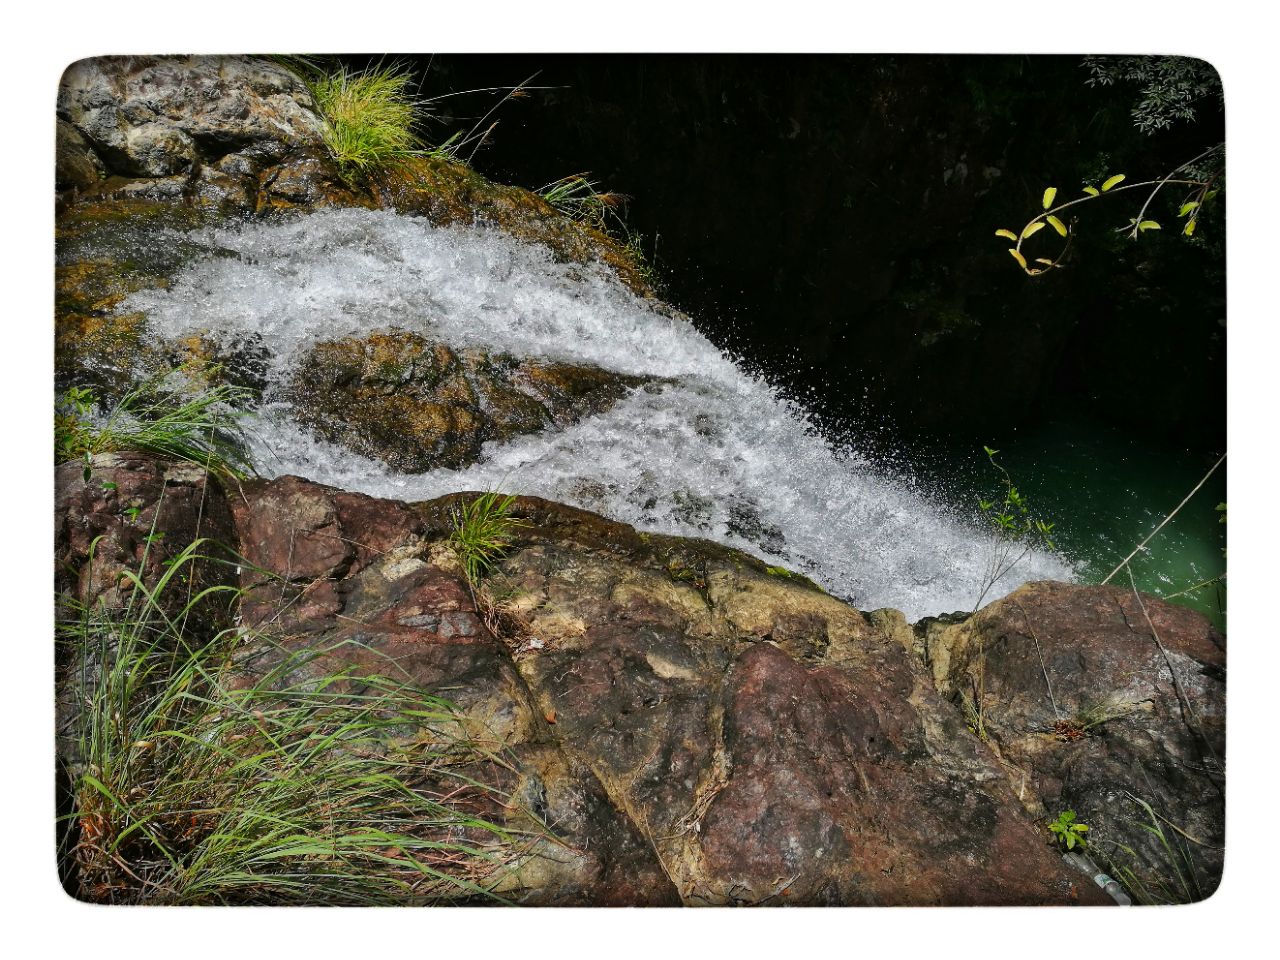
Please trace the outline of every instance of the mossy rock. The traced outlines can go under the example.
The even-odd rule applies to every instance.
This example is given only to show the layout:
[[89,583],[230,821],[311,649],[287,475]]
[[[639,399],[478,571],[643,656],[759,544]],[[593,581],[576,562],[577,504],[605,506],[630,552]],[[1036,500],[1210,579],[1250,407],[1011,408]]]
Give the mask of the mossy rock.
[[603,411],[644,380],[584,366],[519,358],[476,350],[458,351],[410,332],[392,330],[318,344],[301,364],[292,386],[295,415],[324,438],[401,471],[420,472],[438,467],[458,468],[478,459],[482,443],[534,432]]
[[523,188],[494,184],[464,165],[439,158],[421,157],[403,162],[371,179],[370,189],[379,206],[405,214],[420,215],[439,225],[462,224],[489,225],[519,239],[547,245],[561,260],[584,263],[599,261],[611,268],[625,285],[641,296],[654,295],[632,250],[600,230],[577,222],[559,212],[538,195]]

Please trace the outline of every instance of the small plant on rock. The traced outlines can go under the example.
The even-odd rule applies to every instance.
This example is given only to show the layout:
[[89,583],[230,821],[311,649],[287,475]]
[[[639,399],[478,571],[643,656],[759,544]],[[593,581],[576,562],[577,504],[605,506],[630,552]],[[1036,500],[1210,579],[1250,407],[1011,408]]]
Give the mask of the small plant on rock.
[[1060,848],[1069,851],[1073,850],[1077,847],[1083,848],[1087,846],[1085,835],[1090,829],[1087,824],[1076,822],[1076,813],[1072,810],[1061,811],[1055,821],[1049,823],[1049,829]]
[[611,224],[626,229],[620,212],[627,199],[623,194],[598,190],[599,184],[588,179],[586,174],[572,174],[545,185],[536,192],[554,208],[576,222],[585,224],[606,231]]
[[459,508],[455,508],[453,516],[453,529],[448,541],[461,562],[468,582],[474,587],[488,570],[512,544],[514,532],[518,529],[529,525],[527,521],[511,516],[516,497],[491,490],[471,500]]
[[990,463],[999,473],[1003,491],[999,497],[979,500],[979,505],[990,526],[991,533],[986,565],[978,597],[973,609],[978,609],[989,592],[1033,550],[1038,548],[1054,550],[1053,532],[1054,524],[1036,517],[1027,498],[1014,483],[1010,473],[996,460],[997,450],[984,446],[984,450]]

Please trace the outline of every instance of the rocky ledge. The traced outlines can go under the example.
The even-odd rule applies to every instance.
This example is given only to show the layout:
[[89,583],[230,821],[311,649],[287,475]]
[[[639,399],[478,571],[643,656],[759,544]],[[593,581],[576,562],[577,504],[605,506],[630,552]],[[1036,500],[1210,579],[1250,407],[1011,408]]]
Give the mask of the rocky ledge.
[[[474,738],[504,758],[484,770],[511,798],[501,815],[512,826],[536,824],[540,832],[499,887],[505,897],[529,904],[1100,904],[1112,901],[1054,849],[1043,821],[1068,808],[1095,829],[1091,850],[1124,854],[1135,873],[1157,871],[1162,853],[1144,818],[1146,803],[1189,860],[1196,897],[1211,894],[1221,875],[1223,827],[1224,641],[1198,614],[1119,589],[1035,582],[974,614],[910,623],[896,610],[861,612],[747,555],[708,542],[645,534],[590,513],[532,498],[519,499],[517,541],[477,590],[470,587],[447,541],[452,510],[466,494],[420,504],[378,500],[290,477],[251,481],[226,493],[198,468],[129,453],[59,467],[57,478],[57,578],[61,592],[82,602],[118,603],[118,573],[145,562],[153,572],[198,532],[241,554],[239,623],[291,645],[320,648],[349,637],[372,657],[390,657],[421,687],[454,703]],[[242,671],[255,672],[275,653],[248,643],[239,657]],[[199,576],[227,578],[236,567],[208,567]]]

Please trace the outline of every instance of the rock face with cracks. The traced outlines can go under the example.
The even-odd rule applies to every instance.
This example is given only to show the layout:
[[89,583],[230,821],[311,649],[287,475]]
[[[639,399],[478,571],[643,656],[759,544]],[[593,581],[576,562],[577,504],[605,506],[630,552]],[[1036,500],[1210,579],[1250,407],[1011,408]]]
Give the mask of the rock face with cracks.
[[[475,740],[505,758],[482,772],[509,794],[508,823],[538,823],[545,833],[502,878],[500,891],[517,902],[545,904],[1055,904],[1110,902],[1088,879],[1065,864],[1050,844],[1042,819],[1066,804],[1128,847],[1119,796],[1138,795],[1211,852],[1221,838],[1222,797],[1213,755],[1221,757],[1222,655],[1220,640],[1198,615],[1143,597],[1150,625],[1130,592],[1037,583],[959,623],[908,625],[897,611],[859,612],[801,581],[777,576],[755,558],[708,542],[644,534],[587,512],[531,498],[517,500],[518,540],[479,585],[469,585],[447,541],[454,509],[468,494],[415,505],[375,499],[292,478],[248,482],[228,494],[187,477],[193,469],[129,455],[96,458],[87,481],[80,465],[59,470],[59,552],[64,592],[86,598],[100,588],[86,574],[88,531],[120,527],[117,505],[94,491],[114,482],[154,512],[162,478],[203,491],[201,498],[166,498],[159,521],[175,541],[189,534],[199,504],[242,558],[240,623],[292,644],[320,650],[348,638],[344,663],[362,667],[357,650],[392,660],[423,689],[455,703]],[[1132,708],[1074,736],[1053,725],[1097,696]],[[982,663],[984,735],[975,734],[957,700]],[[248,644],[238,657],[242,671],[257,672],[275,648]],[[1221,859],[1200,855],[1198,881],[1205,896],[1215,886]],[[1032,630],[1055,688],[1050,702]]]

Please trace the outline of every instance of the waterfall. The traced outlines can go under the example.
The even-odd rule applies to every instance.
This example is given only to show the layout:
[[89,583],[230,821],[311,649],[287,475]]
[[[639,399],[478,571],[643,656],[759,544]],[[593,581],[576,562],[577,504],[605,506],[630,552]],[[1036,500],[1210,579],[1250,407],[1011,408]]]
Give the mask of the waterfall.
[[[167,339],[205,332],[218,339],[258,338],[267,354],[269,390],[249,423],[257,468],[267,476],[291,474],[382,497],[419,501],[461,489],[502,489],[574,504],[651,531],[711,538],[804,574],[863,609],[894,606],[913,618],[972,607],[984,572],[988,536],[945,502],[846,443],[835,443],[816,429],[805,409],[734,363],[684,318],[632,294],[605,267],[557,262],[549,250],[480,227],[442,226],[384,211],[346,209],[315,212],[284,221],[235,223],[171,237],[198,250],[166,288],[134,292],[118,309],[147,313],[154,334]],[[651,379],[608,410],[571,426],[484,447],[481,461],[465,469],[406,475],[317,439],[296,423],[280,387],[315,343],[394,326],[450,345],[586,364]],[[1031,579],[1071,579],[1071,568],[1060,556],[1031,554],[989,596],[993,598]]]

